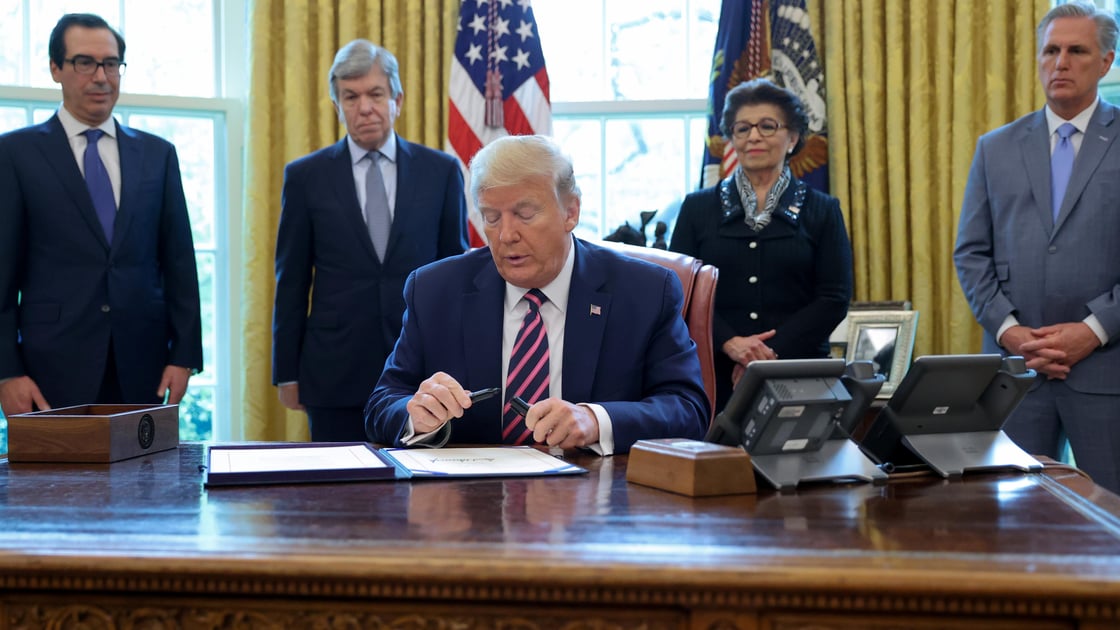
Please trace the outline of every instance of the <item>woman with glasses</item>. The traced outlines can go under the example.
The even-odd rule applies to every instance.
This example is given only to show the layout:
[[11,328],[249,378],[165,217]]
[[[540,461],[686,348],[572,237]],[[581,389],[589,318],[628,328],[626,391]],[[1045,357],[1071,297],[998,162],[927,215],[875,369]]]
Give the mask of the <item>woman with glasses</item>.
[[837,199],[812,189],[792,174],[788,161],[805,145],[809,118],[797,95],[765,79],[755,79],[727,92],[721,123],[722,135],[732,143],[740,166],[714,187],[688,195],[682,204],[669,249],[699,258],[719,269],[713,326],[714,345],[716,349],[717,409],[724,408],[743,369],[753,360],[828,357],[830,333],[845,316],[852,292],[851,249]]

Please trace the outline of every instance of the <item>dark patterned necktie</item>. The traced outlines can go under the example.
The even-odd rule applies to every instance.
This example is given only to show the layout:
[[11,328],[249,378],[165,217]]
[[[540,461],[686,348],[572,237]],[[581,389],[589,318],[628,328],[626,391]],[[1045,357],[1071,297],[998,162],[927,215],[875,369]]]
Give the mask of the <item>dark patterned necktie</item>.
[[547,299],[539,289],[531,289],[523,298],[528,301],[529,307],[516,338],[510,358],[503,411],[503,442],[507,444],[521,444],[530,439],[532,433],[526,427],[523,417],[511,408],[510,400],[517,395],[530,404],[549,397],[549,351],[546,330],[539,308]]
[[98,141],[104,133],[101,129],[89,129],[82,133],[87,137],[87,146],[83,157],[84,177],[97,215],[107,239],[111,244],[113,237],[113,230],[117,208],[112,186],[108,173],[100,156],[98,148]]

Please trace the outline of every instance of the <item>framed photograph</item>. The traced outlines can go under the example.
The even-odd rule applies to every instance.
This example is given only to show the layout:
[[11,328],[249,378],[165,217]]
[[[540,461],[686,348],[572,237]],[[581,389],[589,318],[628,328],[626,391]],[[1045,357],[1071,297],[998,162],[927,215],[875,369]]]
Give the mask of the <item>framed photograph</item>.
[[881,310],[877,311],[850,311],[848,315],[847,361],[868,360],[874,364],[877,373],[883,374],[886,380],[877,397],[881,399],[889,398],[902,379],[910,365],[915,337],[918,312],[913,310]]

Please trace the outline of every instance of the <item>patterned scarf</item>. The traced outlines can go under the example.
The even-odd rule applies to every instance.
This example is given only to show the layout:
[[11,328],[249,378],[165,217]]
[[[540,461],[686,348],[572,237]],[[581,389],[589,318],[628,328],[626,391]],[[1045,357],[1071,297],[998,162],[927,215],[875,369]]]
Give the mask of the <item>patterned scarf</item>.
[[756,232],[760,232],[770,222],[772,212],[777,206],[779,200],[788,187],[792,177],[789,167],[784,166],[777,180],[768,192],[764,207],[759,210],[757,197],[752,186],[741,167],[735,171],[735,181],[745,214],[744,222]]

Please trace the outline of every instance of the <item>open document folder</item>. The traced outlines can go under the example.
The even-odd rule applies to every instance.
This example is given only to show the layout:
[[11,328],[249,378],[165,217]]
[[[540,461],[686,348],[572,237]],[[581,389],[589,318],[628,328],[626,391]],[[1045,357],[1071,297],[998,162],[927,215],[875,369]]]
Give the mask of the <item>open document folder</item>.
[[378,449],[367,443],[265,443],[246,445],[216,445],[208,447],[205,483],[208,487],[218,486],[385,480],[431,477],[537,476],[582,473],[586,470],[531,447],[495,447],[420,449]]

